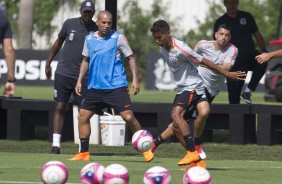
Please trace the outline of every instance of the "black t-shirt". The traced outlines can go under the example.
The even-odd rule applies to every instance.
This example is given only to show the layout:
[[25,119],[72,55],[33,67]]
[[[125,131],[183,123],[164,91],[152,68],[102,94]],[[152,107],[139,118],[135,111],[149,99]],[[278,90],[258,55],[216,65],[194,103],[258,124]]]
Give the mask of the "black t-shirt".
[[5,11],[4,13],[1,9],[0,11],[0,41],[3,42],[3,39],[6,38],[12,38],[12,32],[10,23],[5,13]]
[[214,25],[214,31],[215,33],[219,25],[224,24],[230,25],[232,29],[231,32],[231,38],[230,42],[238,48],[238,55],[254,53],[255,47],[253,40],[252,34],[258,31],[258,27],[253,17],[250,13],[241,11],[238,11],[236,17],[233,18],[229,16],[228,16],[226,12],[224,15],[217,19]]
[[64,23],[58,35],[58,38],[64,40],[64,44],[61,50],[59,61],[57,66],[56,73],[61,75],[64,76],[72,78],[78,78],[81,61],[83,60],[83,57],[82,52],[84,44],[85,38],[90,32],[93,32],[98,30],[98,28],[95,22],[93,21],[85,27],[80,21],[80,17],[76,18],[67,19]]

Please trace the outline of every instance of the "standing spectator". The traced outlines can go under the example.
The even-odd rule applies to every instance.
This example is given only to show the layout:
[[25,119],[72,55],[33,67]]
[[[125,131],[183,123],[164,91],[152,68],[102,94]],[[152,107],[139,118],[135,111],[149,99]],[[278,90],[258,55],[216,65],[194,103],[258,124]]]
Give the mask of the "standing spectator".
[[55,74],[54,93],[54,98],[56,102],[55,109],[53,124],[53,141],[52,148],[50,154],[60,154],[60,149],[61,135],[63,127],[66,108],[71,95],[73,95],[74,100],[79,107],[85,94],[87,90],[87,76],[84,78],[82,88],[82,96],[78,96],[75,92],[75,86],[78,78],[80,65],[83,59],[81,52],[83,48],[83,44],[86,36],[91,32],[97,31],[97,25],[92,19],[95,13],[95,6],[93,2],[88,0],[86,0],[81,3],[80,12],[81,16],[80,17],[68,19],[64,22],[57,39],[54,43],[46,61],[45,72],[48,79],[50,78],[52,74],[51,63],[56,54],[58,53],[62,46],[64,43],[64,45],[61,51],[57,67]]
[[88,91],[81,105],[81,108],[79,112],[79,126],[80,148],[80,152],[70,159],[68,160],[83,160],[87,161],[90,160],[89,145],[89,139],[91,131],[90,122],[90,118],[95,114],[100,114],[102,110],[107,107],[111,107],[120,113],[120,115],[127,124],[132,132],[134,133],[142,128],[134,115],[132,109],[132,104],[130,99],[125,70],[122,63],[122,58],[124,57],[128,58],[129,66],[133,77],[132,84],[132,91],[135,96],[139,91],[139,87],[136,62],[132,51],[124,35],[116,31],[111,30],[112,22],[112,14],[107,11],[100,11],[97,20],[98,31],[87,36],[85,40],[83,51],[84,58],[81,65],[79,76],[76,87],[76,92],[79,96],[81,93],[81,83],[84,75],[89,71]]
[[232,37],[230,43],[234,44],[238,49],[238,56],[234,65],[230,71],[237,71],[239,70],[247,72],[252,70],[253,72],[251,79],[248,85],[242,93],[241,92],[244,85],[244,81],[234,81],[227,79],[227,85],[229,97],[229,104],[240,104],[240,98],[248,104],[252,103],[251,97],[251,93],[254,92],[264,74],[267,67],[267,63],[261,65],[256,62],[255,57],[258,53],[252,38],[253,34],[262,52],[266,52],[265,42],[252,15],[250,13],[238,10],[239,0],[225,0],[223,1],[227,11],[224,15],[217,19],[214,26],[214,31],[215,33],[219,25],[224,24],[229,24],[232,29]]
[[[6,63],[7,67],[7,81],[4,87],[4,93],[5,97],[9,97],[8,98],[13,96],[15,92],[15,81],[16,83],[15,74],[15,52],[13,47],[12,40],[13,35],[12,34],[11,25],[5,13],[1,8],[0,10],[0,39],[2,46]],[[0,77],[1,79],[1,74]]]

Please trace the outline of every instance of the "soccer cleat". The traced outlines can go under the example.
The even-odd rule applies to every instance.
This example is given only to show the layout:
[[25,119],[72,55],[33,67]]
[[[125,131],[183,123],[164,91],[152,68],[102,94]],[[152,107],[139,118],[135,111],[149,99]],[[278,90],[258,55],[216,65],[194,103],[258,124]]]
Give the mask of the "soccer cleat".
[[206,159],[206,155],[201,146],[202,145],[195,145],[195,148],[199,154],[199,155],[202,160]]
[[155,143],[154,144],[155,140],[154,139],[153,144],[151,150],[150,148],[151,152],[154,152],[157,147]]
[[86,161],[90,161],[90,153],[88,152],[84,152],[76,154],[73,158],[67,159],[68,160],[79,160]]
[[251,93],[249,92],[243,92],[240,97],[244,102],[248,104],[252,104],[251,97]]
[[55,146],[54,145],[49,153],[50,154],[60,154],[60,148]]
[[149,162],[153,160],[154,158],[154,154],[151,150],[150,148],[150,150],[143,152],[143,156],[146,162]]
[[181,160],[177,163],[179,166],[183,165],[187,165],[191,163],[196,162],[200,160],[199,154],[198,153],[196,149],[194,152],[187,151],[187,152],[183,159]]
[[188,167],[179,169],[182,171],[186,171],[193,167],[197,166],[205,168],[207,168],[206,165],[206,164],[203,160],[199,160],[199,161],[191,163]]

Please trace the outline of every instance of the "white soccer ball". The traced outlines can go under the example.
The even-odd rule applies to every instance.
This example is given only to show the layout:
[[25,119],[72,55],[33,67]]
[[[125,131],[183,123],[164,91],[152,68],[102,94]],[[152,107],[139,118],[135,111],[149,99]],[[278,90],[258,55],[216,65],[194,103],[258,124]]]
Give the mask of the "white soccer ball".
[[138,152],[143,152],[147,151],[152,148],[153,142],[153,137],[151,133],[149,131],[145,130],[140,130],[136,132],[135,132],[132,138],[132,144],[135,150],[140,151]]
[[144,184],[169,184],[171,180],[171,175],[169,171],[165,168],[160,166],[155,166],[150,168],[145,172],[144,179],[143,177]]
[[206,184],[210,184],[211,182],[211,178],[210,174],[208,170],[202,167],[196,166],[191,168],[187,171],[186,171],[183,177],[183,184],[199,184],[197,183]]
[[103,178],[103,183],[106,184],[128,184],[129,180],[129,174],[127,168],[120,164],[112,164],[108,166],[107,166],[104,171]]
[[66,165],[61,162],[57,161],[50,161],[46,163],[45,163],[42,168],[41,171],[41,178],[43,183],[46,184],[65,184],[68,178],[68,170],[66,166]]
[[102,184],[103,182],[103,175],[105,168],[104,166],[98,163],[90,163],[86,165],[81,169],[80,176],[80,181],[84,184]]

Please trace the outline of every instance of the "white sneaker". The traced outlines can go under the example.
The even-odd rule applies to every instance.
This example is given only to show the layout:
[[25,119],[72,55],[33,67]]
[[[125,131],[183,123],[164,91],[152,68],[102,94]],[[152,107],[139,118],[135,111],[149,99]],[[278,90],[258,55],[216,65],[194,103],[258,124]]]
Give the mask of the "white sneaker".
[[206,155],[201,146],[199,145],[195,145],[195,149],[198,151],[199,155],[202,160],[206,159]]

